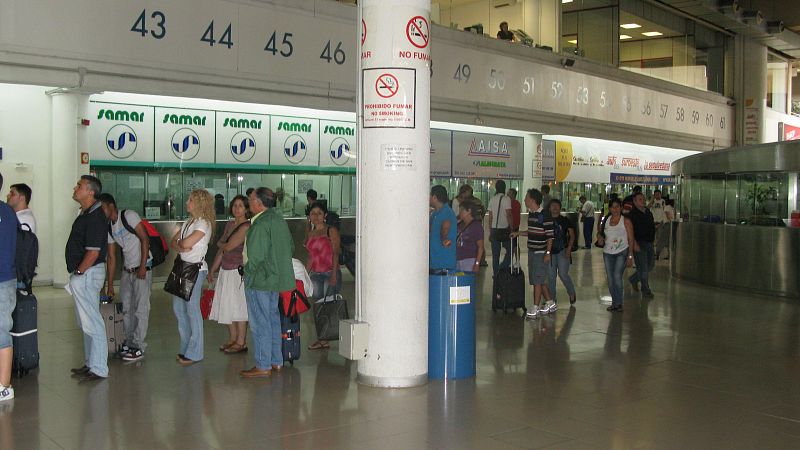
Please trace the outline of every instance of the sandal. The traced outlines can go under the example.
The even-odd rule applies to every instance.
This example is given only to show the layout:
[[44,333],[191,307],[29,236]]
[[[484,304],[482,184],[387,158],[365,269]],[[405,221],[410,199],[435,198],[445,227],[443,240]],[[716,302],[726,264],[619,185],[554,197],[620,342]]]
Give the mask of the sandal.
[[327,349],[330,347],[329,343],[320,341],[316,341],[307,348],[310,350],[318,350]]
[[246,345],[241,345],[237,343],[235,343],[230,346],[224,350],[224,353],[229,354],[234,354],[243,352],[247,352],[248,349]]
[[226,342],[226,343],[220,346],[219,349],[219,350],[224,352],[225,351],[229,348],[236,344],[235,342]]

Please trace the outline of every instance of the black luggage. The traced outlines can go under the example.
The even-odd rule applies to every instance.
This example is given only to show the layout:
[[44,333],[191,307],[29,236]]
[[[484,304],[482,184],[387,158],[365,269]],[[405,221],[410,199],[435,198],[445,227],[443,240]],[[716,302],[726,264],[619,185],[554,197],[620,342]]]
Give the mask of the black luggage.
[[100,312],[103,318],[105,324],[108,343],[108,350],[109,354],[117,354],[121,351],[124,340],[122,303],[114,302],[112,298],[110,302],[100,302]]
[[349,315],[345,299],[340,294],[327,295],[321,300],[313,304],[313,308],[317,338],[318,340],[327,341],[339,339],[339,321],[349,319]]
[[282,353],[284,361],[288,361],[292,366],[294,361],[300,359],[301,350],[300,327],[300,322],[298,314],[290,317],[281,314],[281,327]]
[[517,264],[515,264],[515,258],[512,252],[512,262],[510,268],[499,271],[493,281],[492,306],[492,311],[502,310],[506,314],[510,309],[513,313],[517,308],[521,308],[526,312],[525,301],[525,295],[526,289],[524,272],[519,266],[517,257]]
[[37,299],[30,291],[17,289],[16,307],[12,313],[13,326],[11,332],[13,347],[13,353],[12,372],[20,376],[27,374],[31,370],[36,369],[39,364],[37,317]]

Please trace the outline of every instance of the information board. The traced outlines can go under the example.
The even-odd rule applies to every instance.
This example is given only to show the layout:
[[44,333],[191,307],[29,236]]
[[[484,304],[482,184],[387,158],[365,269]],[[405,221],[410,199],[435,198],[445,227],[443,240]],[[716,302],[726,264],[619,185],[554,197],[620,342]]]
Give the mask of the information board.
[[89,128],[89,154],[92,162],[103,161],[119,161],[152,162],[154,158],[154,108],[149,106],[94,102],[89,103],[89,117],[91,124]]
[[453,163],[452,172],[455,177],[523,179],[523,137],[518,137],[457,131],[453,131],[452,144]]
[[320,163],[320,134],[319,129],[320,121],[315,119],[281,116],[271,116],[270,137],[270,166],[318,167]]
[[320,133],[320,154],[319,165],[322,167],[342,167],[355,168],[357,151],[356,146],[356,124],[351,122],[320,120],[319,125]]
[[255,165],[264,167],[268,164],[269,156],[269,131],[270,117],[266,115],[226,112],[216,112],[216,164],[232,164]]
[[175,163],[215,163],[215,113],[211,111],[155,107],[155,160],[160,162]]

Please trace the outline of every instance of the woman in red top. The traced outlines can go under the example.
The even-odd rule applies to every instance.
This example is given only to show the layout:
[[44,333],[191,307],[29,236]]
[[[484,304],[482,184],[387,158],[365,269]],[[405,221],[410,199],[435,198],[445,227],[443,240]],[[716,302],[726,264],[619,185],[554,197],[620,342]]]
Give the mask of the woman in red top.
[[[309,257],[306,267],[309,272],[313,285],[313,299],[317,300],[330,295],[338,294],[341,288],[341,272],[339,266],[339,257],[341,250],[341,241],[339,231],[334,227],[325,224],[327,209],[323,203],[313,203],[308,214],[309,225],[305,244]],[[325,349],[329,348],[329,342],[318,340],[308,347],[310,350]]]

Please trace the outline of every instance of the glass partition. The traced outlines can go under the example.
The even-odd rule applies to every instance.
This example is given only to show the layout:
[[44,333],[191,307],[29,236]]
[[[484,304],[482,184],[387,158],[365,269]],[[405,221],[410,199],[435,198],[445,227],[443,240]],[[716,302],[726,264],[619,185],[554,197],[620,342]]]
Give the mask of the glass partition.
[[244,195],[249,188],[268,187],[275,191],[278,205],[285,217],[303,217],[307,203],[306,194],[311,188],[317,191],[319,200],[326,200],[330,210],[344,216],[354,216],[356,209],[356,183],[354,174],[287,174],[265,173],[240,173],[210,170],[146,169],[135,171],[112,168],[94,167],[93,169],[103,184],[104,191],[113,194],[120,209],[133,209],[149,220],[182,220],[186,218],[185,203],[191,190],[200,188],[208,190],[215,197],[215,208],[218,219],[229,218],[228,206],[231,199],[238,194]]
[[796,173],[743,173],[741,174],[718,174],[683,176],[680,181],[682,194],[679,207],[684,221],[700,221],[710,223],[720,223],[741,225],[786,226],[790,220],[790,214],[796,207]]

